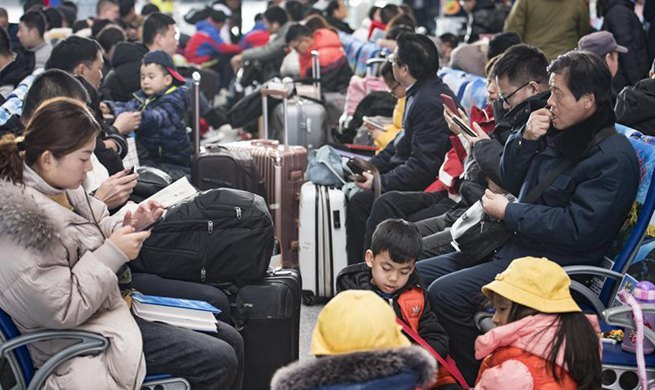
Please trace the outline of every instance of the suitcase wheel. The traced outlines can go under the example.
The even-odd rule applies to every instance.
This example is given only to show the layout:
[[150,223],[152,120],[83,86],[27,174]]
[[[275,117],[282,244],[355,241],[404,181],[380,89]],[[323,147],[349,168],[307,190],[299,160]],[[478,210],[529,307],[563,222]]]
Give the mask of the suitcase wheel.
[[313,293],[312,291],[304,290],[302,292],[302,300],[303,304],[307,306],[311,306],[315,304],[316,302],[316,298]]

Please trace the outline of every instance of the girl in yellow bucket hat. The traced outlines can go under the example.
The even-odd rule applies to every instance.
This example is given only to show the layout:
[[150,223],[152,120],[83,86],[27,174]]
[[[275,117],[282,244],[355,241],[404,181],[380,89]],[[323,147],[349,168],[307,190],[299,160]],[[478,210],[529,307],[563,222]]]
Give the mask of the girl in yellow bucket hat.
[[560,389],[601,389],[601,361],[598,323],[595,316],[585,316],[572,298],[569,290],[570,280],[565,271],[557,264],[545,258],[524,257],[514,260],[505,271],[497,275],[494,281],[481,288],[496,310],[492,320],[496,324],[496,328],[477,338],[475,345],[476,359],[483,359],[475,389],[537,389],[541,390]]

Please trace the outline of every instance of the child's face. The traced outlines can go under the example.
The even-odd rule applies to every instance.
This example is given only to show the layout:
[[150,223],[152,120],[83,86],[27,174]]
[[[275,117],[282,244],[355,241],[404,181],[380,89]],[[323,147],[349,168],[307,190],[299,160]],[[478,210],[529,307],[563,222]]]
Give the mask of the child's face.
[[494,294],[493,302],[492,303],[495,310],[495,314],[492,318],[492,322],[497,326],[501,326],[508,323],[509,313],[512,306],[512,302],[504,298],[497,294]]
[[158,64],[151,63],[149,64],[142,64],[140,72],[140,82],[141,88],[146,96],[152,96],[165,90],[172,84],[172,76],[167,72]]
[[384,251],[374,256],[370,249],[366,251],[365,258],[366,264],[371,268],[372,274],[372,283],[382,291],[388,294],[394,293],[398,290],[406,285],[410,276],[414,269],[415,265],[414,261],[402,264],[391,260],[388,252]]

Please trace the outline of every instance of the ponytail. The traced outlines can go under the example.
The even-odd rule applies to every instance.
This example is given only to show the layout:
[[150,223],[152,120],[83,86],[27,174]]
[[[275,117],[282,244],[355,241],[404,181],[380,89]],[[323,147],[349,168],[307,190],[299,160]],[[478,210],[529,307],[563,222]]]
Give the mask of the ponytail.
[[548,357],[549,365],[553,375],[558,382],[562,379],[562,370],[557,363],[557,356],[564,343],[564,360],[568,373],[581,390],[592,390],[601,388],[601,358],[599,348],[599,338],[590,322],[583,313],[578,312],[558,314],[555,322],[559,321],[559,328]]
[[15,184],[23,184],[23,155],[20,150],[25,148],[23,137],[17,137],[13,134],[10,133],[3,136],[0,140],[0,177],[8,180]]

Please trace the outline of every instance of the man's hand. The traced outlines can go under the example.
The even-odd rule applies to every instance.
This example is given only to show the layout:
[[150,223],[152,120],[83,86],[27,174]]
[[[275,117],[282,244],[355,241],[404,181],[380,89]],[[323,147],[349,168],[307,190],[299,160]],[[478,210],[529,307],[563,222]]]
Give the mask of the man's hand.
[[230,63],[235,73],[236,73],[239,68],[241,67],[243,60],[243,56],[242,54],[238,54],[238,55],[233,56],[230,61]]
[[372,190],[373,183],[373,179],[374,177],[372,173],[368,171],[366,171],[361,174],[366,178],[366,181],[362,182],[355,181],[356,185],[363,190]]
[[99,105],[100,110],[103,115],[106,116],[112,115],[112,112],[109,106],[104,102],[100,102]]
[[135,130],[140,126],[141,118],[141,112],[124,112],[117,116],[113,124],[117,128],[120,133],[124,135],[129,133]]
[[507,198],[501,194],[497,194],[490,190],[491,189],[486,189],[483,197],[482,198],[482,203],[483,207],[488,215],[497,219],[502,220],[504,219],[506,207],[509,202]]
[[462,136],[472,145],[481,140],[486,139],[490,139],[490,138],[479,125],[477,122],[472,122],[472,124],[471,128],[477,135],[476,137],[472,137],[465,133],[466,132],[461,132]]
[[141,204],[134,213],[128,210],[125,214],[123,222],[123,226],[131,226],[137,231],[149,230],[150,226],[159,220],[162,216],[165,208],[159,203],[152,200],[144,204]]
[[522,138],[533,141],[537,140],[546,134],[551,125],[552,118],[552,114],[548,108],[542,108],[531,113],[525,128],[523,132]]
[[127,171],[123,170],[105,180],[96,191],[94,197],[105,203],[109,209],[114,209],[125,204],[135,185],[136,187],[138,175],[137,173],[127,175]]

